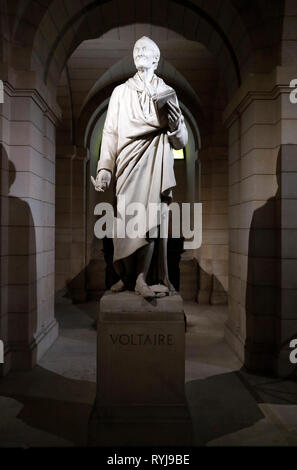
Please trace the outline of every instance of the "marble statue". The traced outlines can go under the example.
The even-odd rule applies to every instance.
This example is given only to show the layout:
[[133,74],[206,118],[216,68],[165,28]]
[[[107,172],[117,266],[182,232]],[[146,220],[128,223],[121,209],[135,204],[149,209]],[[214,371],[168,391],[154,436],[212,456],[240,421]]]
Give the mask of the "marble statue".
[[[110,99],[103,134],[96,179],[92,178],[96,191],[103,192],[109,187],[113,173],[116,180],[116,197],[125,196],[126,205],[135,202],[143,203],[146,208],[151,203],[165,202],[164,206],[168,207],[172,199],[172,190],[176,184],[173,167],[174,163],[172,148],[181,149],[187,144],[188,134],[175,92],[160,78],[155,73],[160,57],[160,49],[149,37],[143,37],[135,43],[133,55],[137,72],[134,76],[115,88]],[[116,293],[130,288],[147,299],[163,295],[173,295],[175,291],[168,277],[167,256],[167,238],[161,237],[149,238],[151,226],[147,226],[145,237],[131,238],[119,238],[114,233],[114,267],[121,280],[110,289]]]

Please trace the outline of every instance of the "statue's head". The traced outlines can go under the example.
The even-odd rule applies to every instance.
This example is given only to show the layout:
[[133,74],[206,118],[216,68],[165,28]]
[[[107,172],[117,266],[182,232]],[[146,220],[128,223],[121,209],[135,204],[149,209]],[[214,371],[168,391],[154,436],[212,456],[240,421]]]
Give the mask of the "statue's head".
[[136,41],[133,52],[134,62],[137,70],[145,69],[149,69],[153,68],[156,71],[160,57],[160,52],[159,48],[156,43],[149,38],[144,36]]

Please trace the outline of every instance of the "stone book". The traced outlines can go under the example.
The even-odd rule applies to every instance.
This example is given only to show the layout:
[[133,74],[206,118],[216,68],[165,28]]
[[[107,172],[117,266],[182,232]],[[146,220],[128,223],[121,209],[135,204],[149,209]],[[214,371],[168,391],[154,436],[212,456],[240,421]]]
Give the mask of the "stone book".
[[174,101],[172,102],[176,103],[176,95],[175,91],[172,89],[168,91],[167,91],[156,96],[154,100],[157,112],[160,122],[167,122],[168,120],[168,114],[167,103],[170,101]]

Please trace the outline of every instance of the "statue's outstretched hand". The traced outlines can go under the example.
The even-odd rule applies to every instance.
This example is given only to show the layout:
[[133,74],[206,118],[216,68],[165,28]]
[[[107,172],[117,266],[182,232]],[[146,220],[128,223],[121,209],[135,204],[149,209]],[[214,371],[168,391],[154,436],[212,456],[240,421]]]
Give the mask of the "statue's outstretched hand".
[[101,169],[97,175],[97,176],[95,180],[91,175],[91,180],[94,186],[96,191],[101,192],[105,192],[106,189],[108,189],[111,181],[111,173],[109,170]]
[[168,122],[170,131],[173,132],[178,128],[181,115],[181,112],[178,106],[172,101],[168,101],[167,105],[168,113]]

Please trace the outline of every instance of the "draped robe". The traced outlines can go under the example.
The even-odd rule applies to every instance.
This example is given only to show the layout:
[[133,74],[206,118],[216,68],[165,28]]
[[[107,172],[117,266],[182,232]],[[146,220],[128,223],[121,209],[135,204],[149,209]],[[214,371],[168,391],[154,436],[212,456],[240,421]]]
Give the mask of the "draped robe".
[[[125,196],[126,208],[129,203],[142,203],[148,212],[149,203],[159,203],[163,200],[170,202],[172,195],[172,189],[176,184],[174,173],[174,160],[172,148],[181,149],[186,145],[188,136],[183,116],[180,117],[177,129],[173,132],[169,132],[167,120],[163,121],[158,115],[153,98],[162,93],[172,90],[162,79],[154,75],[150,84],[146,84],[141,78],[138,72],[136,75],[114,89],[110,100],[103,132],[100,156],[97,169],[97,174],[102,168],[115,173],[116,183],[116,197]],[[118,238],[115,229],[114,238],[114,263],[127,258],[148,243],[146,236],[134,238]],[[148,233],[158,222],[150,221],[147,212],[145,233]]]

